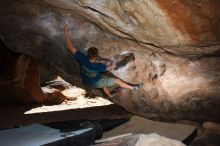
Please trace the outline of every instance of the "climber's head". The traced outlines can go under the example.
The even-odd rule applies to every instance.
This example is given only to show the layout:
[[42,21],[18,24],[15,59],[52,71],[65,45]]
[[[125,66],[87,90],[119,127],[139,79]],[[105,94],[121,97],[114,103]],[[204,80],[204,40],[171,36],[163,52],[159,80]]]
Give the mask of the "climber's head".
[[95,61],[98,55],[98,49],[95,47],[90,47],[87,52],[87,56],[89,61]]

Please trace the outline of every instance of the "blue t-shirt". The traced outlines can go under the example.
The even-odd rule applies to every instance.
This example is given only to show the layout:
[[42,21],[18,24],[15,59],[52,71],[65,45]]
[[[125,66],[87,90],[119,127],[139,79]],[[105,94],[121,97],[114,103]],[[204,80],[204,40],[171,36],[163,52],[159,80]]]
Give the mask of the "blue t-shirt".
[[82,80],[83,84],[87,85],[91,85],[99,80],[101,77],[100,73],[102,72],[106,72],[107,70],[106,66],[104,64],[100,63],[93,63],[88,61],[90,60],[88,60],[86,55],[85,55],[79,51],[77,51],[74,55],[75,59],[76,59],[80,66],[80,73]]

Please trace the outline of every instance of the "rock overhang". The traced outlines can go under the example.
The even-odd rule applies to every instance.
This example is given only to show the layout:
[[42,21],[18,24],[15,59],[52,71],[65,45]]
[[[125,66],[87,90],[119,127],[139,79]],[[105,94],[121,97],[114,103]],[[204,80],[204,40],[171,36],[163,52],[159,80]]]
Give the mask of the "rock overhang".
[[[88,0],[80,1],[66,1],[56,0],[28,1],[25,0],[21,1],[2,1],[1,10],[1,37],[10,49],[16,52],[21,52],[30,55],[40,62],[51,66],[56,72],[73,84],[79,85],[79,75],[77,63],[73,59],[71,55],[65,47],[63,39],[62,28],[67,19],[70,26],[71,36],[74,41],[74,46],[84,52],[90,46],[97,46],[100,52],[100,56],[108,58],[122,53],[126,51],[134,53],[135,59],[134,61],[113,72],[117,76],[128,82],[133,83],[144,82],[145,84],[143,91],[136,93],[125,91],[125,94],[115,100],[116,103],[137,114],[150,118],[155,118],[178,120],[184,119],[197,120],[210,120],[219,121],[218,115],[219,111],[218,103],[220,94],[219,77],[220,68],[218,67],[219,61],[219,16],[218,1],[212,1],[196,2],[188,1],[184,2],[178,1],[166,2],[161,0],[153,1],[92,1]],[[192,55],[197,57],[188,59],[187,57]],[[210,57],[205,57],[205,55],[210,55]]]

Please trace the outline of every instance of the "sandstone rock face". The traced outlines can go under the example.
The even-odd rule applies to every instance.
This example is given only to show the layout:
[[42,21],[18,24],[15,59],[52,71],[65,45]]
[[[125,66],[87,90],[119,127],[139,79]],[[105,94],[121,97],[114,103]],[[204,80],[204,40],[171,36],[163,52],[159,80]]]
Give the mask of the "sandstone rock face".
[[184,146],[186,145],[182,143],[176,140],[175,140],[161,136],[155,133],[151,133],[153,134],[144,135],[146,134],[140,134],[132,135],[116,139],[109,142],[104,143],[95,145],[98,146],[125,146],[123,145],[130,146],[152,146],[156,145],[167,146]]
[[99,47],[100,56],[106,58],[114,60],[118,55],[122,55],[126,53],[133,53],[135,60],[126,65],[116,69],[112,73],[126,81],[132,83],[145,82],[144,88],[139,91],[134,91],[122,90],[113,101],[132,112],[149,118],[163,120],[170,120],[220,121],[219,117],[220,109],[218,104],[220,99],[220,69],[219,65],[220,61],[219,56],[220,45],[219,15],[220,5],[218,0],[191,1],[189,0],[183,2],[179,0],[169,2],[161,0],[126,1],[106,0],[104,1],[92,0],[69,1],[53,0],[30,1],[26,0],[17,1],[13,0],[1,0],[0,11],[0,34],[1,38],[12,51],[21,52],[30,56],[49,67],[50,65],[50,71],[61,76],[74,85],[81,86],[78,67],[76,62],[70,52],[66,49],[62,34],[63,25],[68,21],[71,30],[70,34],[74,41],[74,46],[83,52],[86,52],[87,48],[91,46]]
[[[161,118],[169,120],[178,118],[183,120],[185,116],[190,119],[199,120],[202,116],[205,120],[212,119],[219,122],[219,117],[212,114],[217,115],[220,111],[218,107],[219,101],[220,88],[219,84],[220,78],[219,74],[220,68],[218,65],[220,61],[218,57],[214,58],[203,58],[192,60],[162,54],[158,54],[143,52],[136,53],[136,58],[134,63],[129,63],[126,67],[113,71],[115,75],[129,82],[144,82],[144,88],[137,92],[132,92],[125,90],[114,99],[116,103],[120,103],[123,107],[143,116],[159,119]],[[144,54],[146,55],[139,55]]]
[[124,38],[128,38],[138,42],[142,45],[157,51],[166,51],[181,55],[208,54],[219,53],[220,47],[220,1],[216,0],[208,1],[210,0],[196,1],[196,2],[189,0],[184,1],[178,0],[173,0],[169,1],[163,0],[145,0],[139,1],[133,0],[129,1],[107,0],[102,1],[96,0],[82,0],[71,2],[73,1],[51,0],[42,0],[45,2],[55,7],[64,8],[75,12],[100,25],[111,32]]
[[66,99],[66,97],[62,94],[60,92],[56,91],[49,93],[43,93],[40,86],[40,76],[38,72],[38,64],[30,57],[26,55],[12,52],[4,48],[4,47],[1,43],[1,58],[1,63],[0,70],[1,68],[0,81],[0,95],[1,97],[0,102],[1,104],[12,103],[59,103]]
[[[1,60],[1,100],[8,102],[38,102],[42,102],[43,100],[43,95],[40,89],[39,82],[38,84],[39,78],[39,76],[36,71],[37,67],[37,65],[31,58],[24,55],[15,54],[7,50],[5,51],[1,46],[1,57],[3,57],[3,60]],[[4,59],[6,58],[7,60]]]

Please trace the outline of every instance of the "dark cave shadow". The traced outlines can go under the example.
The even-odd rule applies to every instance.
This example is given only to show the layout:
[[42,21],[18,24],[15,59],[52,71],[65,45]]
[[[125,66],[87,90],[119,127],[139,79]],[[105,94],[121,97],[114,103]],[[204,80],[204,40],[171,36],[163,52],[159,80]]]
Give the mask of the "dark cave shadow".
[[111,105],[94,107],[85,108],[79,109],[81,108],[75,109],[63,110],[48,112],[36,113],[30,114],[26,114],[24,113],[33,108],[38,107],[38,105],[31,105],[11,104],[9,105],[1,105],[0,108],[0,114],[2,118],[1,117],[0,124],[0,129],[9,128],[13,128],[35,123],[47,123],[59,121],[78,120],[84,119],[91,120],[105,119],[114,118],[122,118],[130,116],[130,113],[128,112],[123,108],[119,106],[112,104]]

